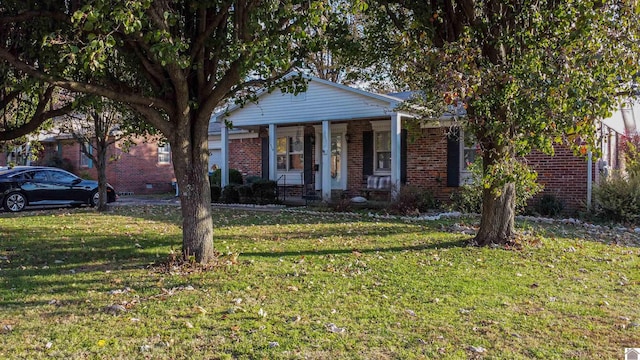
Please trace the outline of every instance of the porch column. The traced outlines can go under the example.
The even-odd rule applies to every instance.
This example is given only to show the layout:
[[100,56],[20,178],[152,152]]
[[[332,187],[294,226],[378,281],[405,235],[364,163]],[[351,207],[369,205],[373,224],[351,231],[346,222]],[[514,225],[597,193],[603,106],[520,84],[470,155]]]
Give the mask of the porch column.
[[331,133],[330,122],[326,120],[322,122],[322,163],[321,174],[322,194],[322,198],[323,202],[329,202],[331,199]]
[[229,144],[228,135],[229,131],[227,127],[223,124],[221,127],[221,168],[220,166],[221,172],[221,188],[223,188],[229,184]]
[[277,144],[276,125],[272,123],[273,124],[269,124],[268,134],[269,138],[269,179],[273,181],[277,181]]
[[393,113],[391,117],[391,177],[392,191],[391,195],[394,200],[400,191],[401,181],[401,115],[397,113]]

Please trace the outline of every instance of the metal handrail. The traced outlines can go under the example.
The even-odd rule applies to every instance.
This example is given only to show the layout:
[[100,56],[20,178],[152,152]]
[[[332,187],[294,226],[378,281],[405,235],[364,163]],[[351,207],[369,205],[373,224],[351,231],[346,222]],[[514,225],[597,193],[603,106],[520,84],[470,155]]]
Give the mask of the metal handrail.
[[276,196],[279,200],[280,198],[280,193],[279,195],[280,189],[280,180],[283,179],[283,185],[282,183],[283,189],[283,196],[282,200],[283,202],[286,201],[286,174],[282,174],[276,181]]

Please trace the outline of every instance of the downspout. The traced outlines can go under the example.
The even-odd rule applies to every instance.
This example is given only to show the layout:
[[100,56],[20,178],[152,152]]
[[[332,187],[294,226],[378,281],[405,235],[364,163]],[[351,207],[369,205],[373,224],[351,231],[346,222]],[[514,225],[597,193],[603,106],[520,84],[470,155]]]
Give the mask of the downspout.
[[589,212],[591,210],[592,198],[593,181],[592,180],[592,161],[593,163],[592,154],[593,156],[592,151],[588,151],[587,161],[588,165],[587,170],[587,208]]

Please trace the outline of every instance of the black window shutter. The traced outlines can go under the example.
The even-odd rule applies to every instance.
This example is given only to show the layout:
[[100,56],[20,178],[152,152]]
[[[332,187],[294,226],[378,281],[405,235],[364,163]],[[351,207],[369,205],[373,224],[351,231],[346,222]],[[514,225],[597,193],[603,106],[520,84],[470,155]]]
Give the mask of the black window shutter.
[[369,175],[373,175],[374,156],[373,141],[373,131],[364,131],[363,134],[363,178]]
[[262,173],[262,178],[265,179],[269,179],[269,138],[267,137],[263,137],[262,140]]
[[407,129],[402,129],[401,133],[400,152],[401,150],[400,159],[400,176],[401,184],[406,184],[407,180],[407,139],[408,133]]
[[304,169],[304,185],[313,184],[313,172],[312,149],[312,135],[307,133],[304,137],[304,151],[303,155]]
[[460,132],[459,128],[455,128],[450,131],[447,140],[447,187],[458,187],[460,184]]

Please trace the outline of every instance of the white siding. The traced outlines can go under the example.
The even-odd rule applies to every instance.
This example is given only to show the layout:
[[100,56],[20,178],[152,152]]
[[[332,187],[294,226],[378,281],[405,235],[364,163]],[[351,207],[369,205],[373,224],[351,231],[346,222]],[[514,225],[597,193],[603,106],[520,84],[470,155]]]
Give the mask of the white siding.
[[378,95],[367,96],[364,92],[346,89],[341,86],[335,86],[317,81],[309,81],[307,93],[302,93],[297,96],[281,92],[277,90],[270,94],[266,94],[261,97],[258,103],[249,103],[244,108],[236,109],[227,118],[232,121],[233,126],[242,126],[268,124],[270,123],[281,124],[305,122],[315,122],[325,120],[343,120],[389,116],[397,101],[381,99]]

